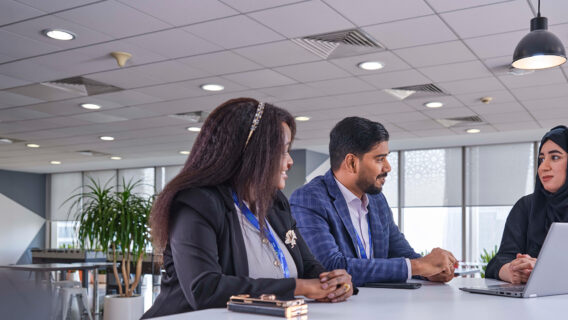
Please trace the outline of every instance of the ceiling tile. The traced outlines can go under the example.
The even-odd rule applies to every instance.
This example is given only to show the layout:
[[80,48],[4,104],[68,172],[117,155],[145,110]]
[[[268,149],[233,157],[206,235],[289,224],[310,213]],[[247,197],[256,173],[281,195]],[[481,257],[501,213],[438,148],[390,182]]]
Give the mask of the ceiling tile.
[[468,62],[465,62],[420,68],[417,69],[435,82],[439,82],[457,80],[478,78],[491,76],[491,74],[481,62],[477,61],[472,61]]
[[562,119],[568,118],[568,109],[566,108],[546,108],[548,109],[543,109],[531,111],[531,113],[535,119],[539,121],[544,120],[556,120],[558,125],[562,124],[566,124],[559,121]]
[[310,111],[326,112],[323,110],[330,108],[342,107],[346,105],[345,101],[341,101],[333,97],[326,96],[322,97],[310,98],[304,99],[291,101],[279,102],[277,105],[291,112],[304,112]]
[[202,70],[212,75],[218,75],[234,73],[262,68],[263,67],[241,56],[230,51],[224,51],[220,52],[217,52],[175,60],[181,63],[196,69]]
[[386,103],[382,101],[381,103],[377,103],[370,105],[367,109],[370,115],[382,115],[396,113],[410,113],[414,110],[412,108],[401,102],[390,102]]
[[0,104],[4,106],[20,106],[27,105],[44,102],[45,101],[35,98],[23,95],[8,91],[0,91]]
[[[349,21],[321,1],[309,1],[256,12],[248,14],[251,17],[283,35],[289,38],[301,37],[311,35],[349,29],[355,27]],[[292,24],[290,17],[294,17]]]
[[375,39],[389,49],[395,49],[450,41],[458,39],[455,35],[443,22],[438,16],[434,15],[393,22],[385,24],[381,24],[363,28],[367,32]]
[[58,79],[64,74],[60,71],[56,70],[29,61],[23,60],[2,64],[0,64],[0,74],[11,77],[16,78],[35,83],[36,82],[43,82],[45,81]]
[[33,8],[27,5],[13,1],[9,0],[0,2],[0,25],[4,25],[15,22],[21,20],[27,19],[45,14],[45,13],[39,10]]
[[[490,106],[494,104],[499,104],[516,101],[516,98],[508,91],[501,90],[503,91],[484,92],[483,94],[477,93],[458,94],[454,96],[466,105],[469,106]],[[481,102],[481,98],[487,96],[492,98],[492,102],[488,105]]]
[[220,0],[231,7],[236,9],[241,12],[247,12],[260,10],[284,5],[299,2],[303,0]]
[[147,118],[159,116],[161,114],[147,110],[143,110],[139,108],[135,107],[127,107],[123,108],[119,108],[102,112],[107,115],[115,116],[129,119],[130,120],[132,119]]
[[501,83],[493,77],[484,78],[464,80],[460,80],[451,82],[446,82],[440,83],[437,85],[445,91],[453,95],[471,93],[475,93],[479,92],[482,96],[484,92],[504,90],[505,89]]
[[201,23],[184,28],[187,31],[203,39],[228,49],[247,46],[274,41],[281,40],[284,38],[270,29],[251,19],[243,15]]
[[354,92],[371,91],[375,89],[372,86],[365,82],[357,78],[351,77],[352,78],[347,78],[331,80],[327,80],[309,83],[309,85],[313,87],[321,90],[328,94],[334,95]]
[[41,84],[35,84],[8,89],[6,91],[41,100],[48,101],[52,101],[68,99],[74,98],[83,95],[78,92],[69,90],[61,90],[50,85],[46,85],[39,83]]
[[538,120],[538,122],[541,127],[541,128],[550,129],[556,126],[561,125],[568,123],[568,116],[564,116],[563,118],[555,118],[542,120]]
[[[397,126],[409,131],[413,132],[417,130],[443,129],[443,127],[435,121],[430,119],[414,121],[399,120],[393,119],[393,121],[395,121]],[[394,114],[396,115],[392,115],[394,119],[395,117],[403,114]]]
[[523,105],[531,112],[537,112],[544,109],[556,109],[565,108],[568,104],[568,95],[560,98],[546,99],[533,100],[529,101],[523,101]]
[[[328,61],[340,67],[354,75],[365,75],[410,69],[411,67],[391,52],[387,51],[380,52],[343,58],[330,59]],[[359,62],[375,61],[383,63],[383,68],[379,70],[365,70],[358,67]]]
[[249,88],[259,88],[277,86],[281,85],[285,85],[295,83],[295,81],[278,73],[267,69],[262,70],[251,71],[223,76],[225,78],[236,83]]
[[537,122],[533,121],[524,121],[526,122],[504,123],[498,123],[492,124],[497,130],[502,131],[515,131],[524,130],[537,129],[541,128],[539,124]]
[[[542,16],[547,17],[550,24],[555,24],[564,23],[568,22],[568,18],[565,13],[568,12],[568,3],[565,1],[544,1],[541,5],[541,12]],[[531,0],[532,3],[535,9],[538,7],[538,0]],[[553,32],[555,30],[550,30]]]
[[396,71],[394,72],[377,74],[365,76],[361,76],[360,78],[380,89],[386,89],[399,87],[413,85],[426,84],[432,82],[428,78],[424,76],[416,70],[406,70],[402,71]]
[[103,71],[113,68],[116,64],[116,62],[109,59],[94,58],[94,57],[78,52],[81,50],[69,50],[71,51],[58,52],[37,57],[26,60],[27,62],[47,67],[62,73],[61,77],[81,76],[81,75]]
[[127,6],[114,1],[105,1],[58,13],[55,16],[65,19],[118,38],[125,37],[168,28],[171,26],[159,20]]
[[421,113],[433,119],[440,119],[446,118],[465,117],[473,116],[477,115],[468,108],[464,107],[455,107],[453,108],[443,108],[423,110],[422,109]]
[[460,38],[468,38],[524,29],[528,31],[530,26],[529,22],[533,15],[528,5],[525,1],[513,1],[478,7],[441,14],[442,18],[449,24],[452,29],[456,31]]
[[163,100],[172,100],[191,97],[196,96],[204,95],[206,93],[199,88],[188,88],[187,86],[175,83],[169,83],[171,84],[158,85],[149,87],[141,88],[138,90],[144,93],[144,94],[159,98]]
[[105,114],[101,112],[94,112],[90,113],[86,113],[78,115],[74,115],[70,117],[72,118],[91,122],[96,123],[107,123],[127,120],[127,118],[123,117],[121,117]]
[[282,41],[234,50],[238,54],[266,67],[273,67],[293,64],[319,60],[321,60],[319,57],[294,43],[294,42],[286,40],[288,41]]
[[424,137],[443,136],[448,136],[455,135],[455,133],[449,129],[433,129],[431,130],[416,130],[412,131],[413,134],[419,137]]
[[442,43],[438,44],[421,46],[410,48],[395,50],[394,53],[411,65],[415,67],[422,67],[467,61],[475,60],[476,58],[466,46],[461,41],[452,41],[450,42]]
[[0,30],[0,43],[9,44],[0,46],[0,54],[11,57],[16,58],[24,58],[38,55],[59,50],[59,48],[55,46],[50,45],[9,32],[4,30]]
[[119,67],[115,59],[109,54],[114,51],[121,51],[129,53],[133,56],[126,62],[125,67],[144,64],[159,61],[166,60],[166,58],[152,51],[142,48],[131,43],[126,40],[122,40],[118,41],[112,41],[86,47],[82,48],[74,49],[73,52],[83,55],[91,57],[94,59],[104,61],[108,63],[108,69],[118,69]]
[[133,68],[127,68],[97,73],[87,75],[86,78],[87,78],[116,86],[125,89],[129,89],[154,85],[161,83],[162,81],[156,78],[155,78],[144,72]]
[[[32,82],[26,81],[12,77],[7,76],[0,74],[0,90],[4,89],[9,88],[26,85],[31,83]],[[4,101],[0,101],[0,106],[4,105]]]
[[481,134],[486,133],[494,132],[496,131],[494,127],[490,125],[472,125],[474,124],[466,126],[454,127],[450,128],[450,130],[457,134],[466,135],[472,135],[470,134],[465,131],[471,128],[475,128],[481,130]]
[[196,23],[228,16],[239,13],[237,11],[218,1],[214,0],[208,0],[206,5],[200,0],[169,0],[165,6],[161,1],[149,0],[119,0],[121,2],[172,25],[178,26]]
[[343,94],[335,96],[334,98],[340,101],[344,101],[344,106],[349,106],[366,105],[373,104],[378,106],[384,103],[391,103],[393,102],[398,103],[399,99],[392,96],[381,90],[374,90],[372,91],[360,92]]
[[521,39],[528,33],[525,29],[521,31],[516,31],[474,38],[464,40],[465,42],[477,56],[483,59],[488,58],[504,56],[509,56],[511,61],[515,48]]
[[170,60],[168,61],[158,62],[135,67],[133,67],[137,70],[150,75],[155,78],[162,80],[164,82],[171,82],[187,80],[209,76],[212,74],[201,69],[191,67],[186,64],[183,64],[175,60]]
[[348,77],[351,75],[339,67],[326,61],[318,61],[316,62],[312,62],[276,68],[274,70],[300,82],[306,82]]
[[440,12],[451,11],[468,8],[482,6],[495,3],[512,1],[514,0],[462,0],[458,1],[452,0],[427,0],[428,3],[434,8],[436,12]]
[[[92,44],[112,40],[111,36],[94,30],[76,23],[51,15],[36,18],[9,25],[2,28],[2,29],[19,35],[31,39],[38,41],[50,46],[62,49],[68,49]],[[78,36],[71,41],[60,41],[52,39],[43,35],[40,31],[48,28],[55,28],[64,29],[74,33]],[[54,1],[48,1],[51,3]]]
[[528,112],[524,111],[517,111],[515,112],[488,114],[483,115],[484,119],[492,124],[499,123],[524,122],[533,121],[534,119]]
[[293,85],[288,85],[269,88],[260,89],[260,91],[279,100],[283,100],[300,99],[326,95],[321,91],[305,84],[291,84]]
[[93,97],[96,101],[100,99],[103,105],[108,104],[109,101],[112,105],[114,102],[120,106],[129,106],[160,101],[160,99],[143,93],[144,89],[144,88],[138,90],[128,90],[120,91],[97,95],[96,97]]
[[538,86],[519,88],[511,89],[511,92],[520,100],[524,103],[525,101],[557,98],[564,97],[568,97],[568,84],[553,84],[555,85]]
[[36,119],[46,118],[51,116],[49,114],[33,110],[27,109],[24,107],[19,107],[21,108],[5,109],[0,110],[0,122],[17,121],[21,120]]
[[433,14],[433,12],[424,1],[420,0],[394,1],[357,0],[348,1],[337,0],[324,0],[327,3],[351,21],[360,26],[370,25],[389,21],[406,19],[414,17],[429,15]]
[[221,47],[182,30],[178,29],[170,29],[172,30],[160,31],[139,36],[127,39],[129,42],[144,49],[155,52],[162,56],[173,59],[183,57],[221,50]]
[[565,77],[560,68],[554,68],[552,69],[540,70],[536,70],[534,73],[521,76],[509,75],[505,75],[497,77],[509,88],[514,88],[531,87],[536,85],[541,86],[547,85],[554,84],[566,83],[567,81]]
[[99,0],[51,0],[47,1],[43,0],[16,0],[19,2],[35,8],[42,11],[52,13],[50,12],[54,12],[68,9],[76,7],[85,5],[90,3],[99,2]]
[[517,112],[526,112],[525,108],[517,102],[510,102],[506,103],[501,103],[481,104],[470,107],[473,111],[482,116],[486,115],[497,114]]

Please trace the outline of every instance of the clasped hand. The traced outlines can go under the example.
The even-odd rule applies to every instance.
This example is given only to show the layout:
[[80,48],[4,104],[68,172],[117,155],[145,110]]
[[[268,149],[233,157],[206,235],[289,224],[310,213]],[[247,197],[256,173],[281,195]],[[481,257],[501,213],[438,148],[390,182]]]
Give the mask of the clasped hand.
[[516,259],[502,266],[499,272],[499,277],[501,280],[509,282],[515,284],[526,283],[536,263],[537,259],[530,256],[531,255],[517,253]]
[[336,269],[336,270],[321,273],[317,279],[296,279],[296,286],[295,295],[302,295],[308,298],[314,299],[321,302],[339,302],[344,301],[353,294],[353,286],[350,275],[343,269]]

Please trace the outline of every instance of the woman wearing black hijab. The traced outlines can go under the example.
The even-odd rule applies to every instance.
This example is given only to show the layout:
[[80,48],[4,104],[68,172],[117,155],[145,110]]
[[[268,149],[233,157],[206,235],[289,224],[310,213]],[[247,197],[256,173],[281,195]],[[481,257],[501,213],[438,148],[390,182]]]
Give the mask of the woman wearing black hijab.
[[545,134],[540,143],[538,162],[538,173],[533,194],[522,197],[512,209],[507,219],[500,248],[495,257],[488,263],[485,277],[498,279],[513,283],[525,283],[530,275],[549,229],[553,222],[568,222],[568,183],[566,183],[566,175],[568,164],[568,127],[558,125]]

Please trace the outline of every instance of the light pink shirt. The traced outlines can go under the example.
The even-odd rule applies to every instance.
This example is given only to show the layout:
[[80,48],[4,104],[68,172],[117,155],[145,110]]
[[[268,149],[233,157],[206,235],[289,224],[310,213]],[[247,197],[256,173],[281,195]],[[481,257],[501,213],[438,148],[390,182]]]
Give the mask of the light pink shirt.
[[[369,226],[367,218],[369,201],[366,192],[360,199],[339,181],[334,177],[335,180],[347,204],[352,223],[363,244],[368,259],[372,258],[369,235]],[[406,261],[408,273],[408,279],[411,279],[412,273],[410,260],[406,257]]]

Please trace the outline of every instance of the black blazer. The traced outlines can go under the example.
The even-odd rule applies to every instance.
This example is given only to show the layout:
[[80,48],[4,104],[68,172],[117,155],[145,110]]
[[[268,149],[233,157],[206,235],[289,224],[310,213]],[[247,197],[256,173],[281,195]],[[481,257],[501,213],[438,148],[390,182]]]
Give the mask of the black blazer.
[[[225,186],[193,188],[181,191],[174,199],[171,211],[168,242],[164,252],[164,274],[161,281],[161,291],[152,307],[141,318],[147,318],[179,313],[208,308],[225,307],[230,295],[247,293],[256,296],[266,293],[274,294],[283,299],[292,299],[295,288],[295,279],[253,279],[248,277],[249,272],[246,251],[239,221],[229,188]],[[290,213],[288,201],[279,191],[275,202],[269,210],[267,220],[284,243],[286,231],[293,230],[297,236],[295,248],[285,245],[297,266],[298,278],[317,278],[325,269],[313,256],[296,228],[296,224]]]

